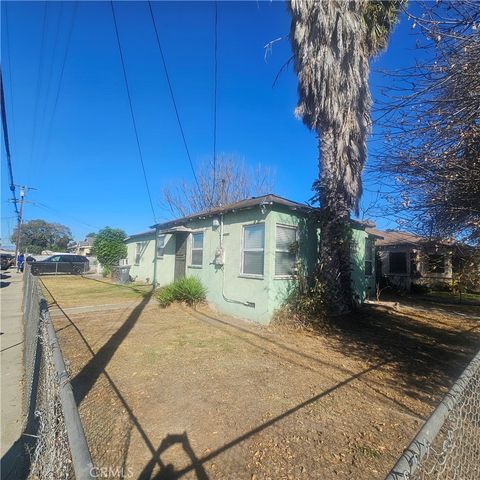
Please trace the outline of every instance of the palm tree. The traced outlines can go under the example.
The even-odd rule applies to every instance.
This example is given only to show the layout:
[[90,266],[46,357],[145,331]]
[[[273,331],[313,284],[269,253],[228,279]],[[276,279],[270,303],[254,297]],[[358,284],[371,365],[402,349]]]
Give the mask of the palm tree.
[[370,118],[371,98],[368,83],[370,58],[386,46],[389,34],[397,20],[399,10],[404,1],[330,0],[290,0],[289,6],[292,17],[290,36],[298,79],[298,102],[296,113],[309,128],[317,132],[319,140],[319,177],[314,184],[315,198],[320,204],[320,214],[319,279],[325,287],[324,300],[332,313],[344,313],[351,309],[353,302],[350,273],[350,257],[351,243],[350,212],[357,209],[362,190],[361,174],[366,158],[366,139],[370,130]]

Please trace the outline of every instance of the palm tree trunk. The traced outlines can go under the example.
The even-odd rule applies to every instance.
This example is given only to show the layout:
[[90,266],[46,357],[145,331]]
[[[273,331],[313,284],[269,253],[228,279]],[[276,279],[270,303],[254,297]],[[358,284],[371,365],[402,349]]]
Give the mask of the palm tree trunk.
[[318,279],[324,287],[324,301],[331,314],[342,314],[351,311],[353,304],[351,277],[351,231],[348,202],[345,194],[340,187],[342,183],[340,178],[337,143],[340,139],[333,126],[327,125],[322,128],[319,137],[319,176],[320,180],[316,185],[321,210],[320,223],[319,262]]

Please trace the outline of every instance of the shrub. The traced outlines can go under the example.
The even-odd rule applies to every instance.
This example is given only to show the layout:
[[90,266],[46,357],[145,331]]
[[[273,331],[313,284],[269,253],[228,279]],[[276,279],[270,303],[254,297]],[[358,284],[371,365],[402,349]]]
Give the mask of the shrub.
[[112,272],[110,267],[106,266],[102,268],[102,274],[103,278],[107,278],[106,277],[111,275]]
[[412,284],[411,287],[411,293],[416,294],[424,295],[429,293],[430,291],[430,289],[428,285],[422,284]]
[[94,240],[93,245],[93,253],[101,264],[106,267],[111,267],[119,264],[119,261],[127,256],[127,248],[124,242],[126,235],[122,230],[106,227],[99,231]]
[[157,299],[162,307],[166,307],[175,302],[184,302],[190,306],[194,306],[201,302],[205,301],[206,297],[206,289],[196,277],[185,277],[179,279],[172,283],[160,289],[157,295]]
[[313,285],[309,285],[309,283],[305,277],[300,275],[297,279],[291,286],[290,290],[287,294],[283,304],[274,314],[272,321],[273,325],[295,330],[300,329],[308,329],[315,325],[318,325],[324,322],[326,318],[326,308],[324,300],[324,288],[317,280]]

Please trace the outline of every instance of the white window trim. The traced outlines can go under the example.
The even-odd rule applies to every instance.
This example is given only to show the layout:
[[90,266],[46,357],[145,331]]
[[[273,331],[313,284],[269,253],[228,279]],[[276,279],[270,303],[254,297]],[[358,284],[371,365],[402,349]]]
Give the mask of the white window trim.
[[[142,252],[142,242],[136,242],[135,247],[134,260],[134,264],[135,266],[139,266]],[[140,244],[140,249],[138,249],[138,247]]]
[[[205,239],[205,233],[202,229],[201,231],[196,231],[191,233],[189,240],[190,243],[189,248],[189,258],[188,267],[191,268],[199,269],[203,268],[204,261]],[[194,250],[198,251],[199,250],[203,251],[202,252],[202,264],[200,265],[192,264],[193,252]],[[202,234],[202,248],[193,248],[193,235],[195,235],[196,234]]]
[[[239,277],[244,278],[260,279],[264,279],[265,273],[265,244],[266,230],[266,226],[265,222],[251,222],[253,223],[243,224],[242,227],[241,240],[240,245],[241,249],[240,262],[241,260],[240,269],[240,273]],[[245,251],[244,247],[245,229],[252,226],[257,226],[259,225],[263,225],[264,239],[264,247],[261,249],[249,249],[248,252],[263,252],[263,274],[251,274],[243,272],[244,264],[244,255]]]
[[[275,253],[274,262],[274,279],[282,280],[283,279],[290,279],[295,278],[295,274],[285,275],[281,275],[283,274],[277,275],[275,272],[275,268],[276,256],[277,252],[290,253],[290,250],[281,250],[277,249],[277,227],[289,228],[295,230],[295,241],[298,241],[298,226],[279,223],[275,223],[275,246],[274,255]],[[296,252],[295,257],[295,262],[297,262],[298,258]]]
[[[157,235],[156,250],[156,258],[163,259],[164,257],[164,253],[166,241],[166,234],[159,234]],[[158,241],[160,237],[163,237],[163,254],[161,255],[158,254],[158,250],[159,246],[158,245]]]

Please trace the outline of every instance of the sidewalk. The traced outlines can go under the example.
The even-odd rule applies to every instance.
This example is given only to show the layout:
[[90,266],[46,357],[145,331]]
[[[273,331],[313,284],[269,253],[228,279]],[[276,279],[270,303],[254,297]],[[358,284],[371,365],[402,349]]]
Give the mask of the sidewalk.
[[22,413],[23,391],[22,385],[23,375],[23,324],[22,319],[23,275],[12,269],[1,272],[0,302],[1,306],[1,333],[0,338],[1,374],[1,457],[2,479],[13,478],[21,478],[21,459],[24,454],[21,438],[22,428]]

